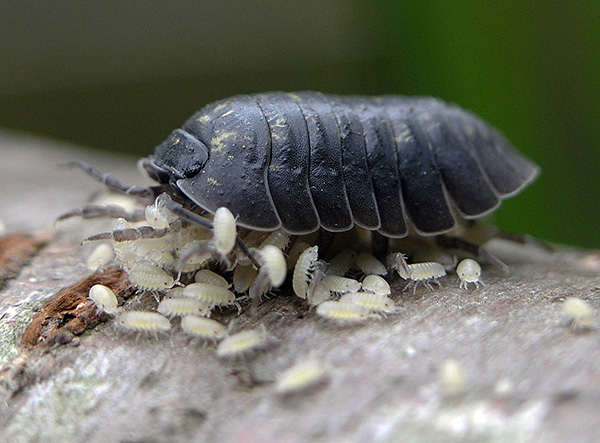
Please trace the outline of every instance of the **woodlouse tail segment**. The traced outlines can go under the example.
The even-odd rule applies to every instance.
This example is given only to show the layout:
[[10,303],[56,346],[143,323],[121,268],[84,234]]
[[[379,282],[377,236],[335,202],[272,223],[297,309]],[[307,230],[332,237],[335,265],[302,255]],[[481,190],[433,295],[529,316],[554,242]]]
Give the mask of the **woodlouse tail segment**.
[[156,196],[155,187],[126,186],[113,176],[109,174],[104,174],[83,161],[74,161],[66,164],[63,166],[70,167],[77,167],[81,169],[98,182],[101,182],[111,190],[116,192],[141,198],[154,200]]

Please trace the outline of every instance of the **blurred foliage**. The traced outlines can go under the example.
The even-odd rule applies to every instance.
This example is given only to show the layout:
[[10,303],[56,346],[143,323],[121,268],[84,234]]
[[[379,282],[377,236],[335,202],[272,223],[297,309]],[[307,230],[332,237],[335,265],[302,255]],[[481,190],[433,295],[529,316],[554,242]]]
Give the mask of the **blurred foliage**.
[[[110,82],[0,95],[0,124],[4,127],[62,139],[95,148],[144,155],[202,105],[223,97],[246,92],[313,89],[331,93],[429,95],[439,97],[471,110],[500,129],[519,150],[533,159],[543,168],[541,177],[517,198],[508,200],[494,216],[495,223],[510,231],[525,232],[550,241],[599,248],[600,182],[600,3],[579,1],[570,2],[552,1],[534,2],[511,0],[500,2],[467,1],[449,2],[427,0],[391,1],[377,2],[335,1],[347,11],[348,18],[333,24],[314,39],[326,43],[334,27],[348,26],[353,39],[339,45],[340,56],[336,57],[329,44],[327,57],[313,57],[317,61],[299,64],[265,62],[258,67],[240,65],[224,70],[172,73],[165,77]],[[252,34],[251,39],[276,39],[278,32],[286,32],[285,25],[272,32],[264,23],[264,34]],[[282,53],[279,47],[271,56],[275,61]],[[273,10],[266,8],[257,14],[270,14]],[[298,20],[308,19],[298,12]],[[291,7],[287,14],[297,14]],[[202,59],[202,52],[192,56]]]

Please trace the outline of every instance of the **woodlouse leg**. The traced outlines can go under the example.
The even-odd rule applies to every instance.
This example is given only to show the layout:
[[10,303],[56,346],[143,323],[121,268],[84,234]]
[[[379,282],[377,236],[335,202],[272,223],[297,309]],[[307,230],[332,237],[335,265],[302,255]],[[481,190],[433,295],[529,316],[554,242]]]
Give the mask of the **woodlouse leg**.
[[69,167],[78,167],[84,171],[94,179],[102,183],[113,191],[146,199],[153,199],[156,197],[155,192],[155,187],[126,186],[113,176],[109,174],[104,174],[92,167],[87,163],[83,161],[76,161],[65,164]]
[[507,265],[484,248],[457,237],[453,237],[444,235],[440,235],[435,238],[437,244],[441,247],[447,249],[458,249],[472,254],[482,261],[486,261],[499,267],[500,267],[505,274],[509,273]]
[[499,231],[494,235],[494,238],[498,238],[506,240],[523,245],[532,244],[545,250],[549,252],[553,252],[556,250],[551,246],[546,243],[528,235],[524,234],[517,234],[501,230],[497,230]]
[[167,228],[159,229],[152,228],[151,226],[142,226],[138,228],[121,229],[109,232],[104,232],[92,235],[83,240],[82,244],[90,241],[107,240],[113,240],[117,242],[130,241],[137,240],[143,238],[161,238],[169,232]]
[[144,219],[144,209],[139,209],[132,211],[128,211],[121,206],[113,205],[89,205],[82,208],[75,209],[60,215],[57,219],[58,222],[73,217],[81,217],[85,219],[102,218],[122,218],[131,222],[136,222]]
[[[213,225],[211,221],[197,214],[190,210],[185,208],[179,203],[169,199],[164,202],[165,206],[172,212],[182,218],[188,221],[199,225],[211,230],[213,229]],[[236,238],[236,244],[249,259],[256,268],[260,270],[260,265],[248,248],[238,236]]]

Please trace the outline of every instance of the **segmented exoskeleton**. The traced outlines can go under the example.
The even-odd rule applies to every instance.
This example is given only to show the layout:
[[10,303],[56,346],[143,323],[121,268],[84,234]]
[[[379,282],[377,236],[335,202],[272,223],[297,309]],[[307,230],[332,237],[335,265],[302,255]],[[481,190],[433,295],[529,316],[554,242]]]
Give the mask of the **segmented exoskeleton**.
[[355,225],[379,232],[388,237],[402,237],[408,234],[411,225],[418,234],[430,235],[451,231],[456,226],[458,217],[468,219],[478,218],[497,208],[502,199],[515,194],[536,177],[539,168],[514,150],[500,133],[469,112],[435,99],[392,96],[368,97],[356,96],[344,97],[311,92],[287,93],[274,92],[261,94],[236,96],[206,106],[175,131],[142,163],[151,178],[168,185],[195,205],[211,213],[220,207],[228,207],[235,216],[238,227],[270,231],[280,228],[291,234],[305,234],[321,228],[332,232],[347,231]]

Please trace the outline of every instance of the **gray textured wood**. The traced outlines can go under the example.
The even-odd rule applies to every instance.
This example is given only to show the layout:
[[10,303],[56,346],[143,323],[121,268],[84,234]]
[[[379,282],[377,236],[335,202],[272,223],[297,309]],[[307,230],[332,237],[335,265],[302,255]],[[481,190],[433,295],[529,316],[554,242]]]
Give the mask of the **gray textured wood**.
[[[510,276],[486,266],[483,276],[488,285],[477,290],[461,291],[453,276],[443,280],[444,288],[431,293],[422,287],[415,295],[403,294],[398,279],[393,285],[400,312],[354,328],[339,328],[318,318],[296,296],[284,291],[261,305],[256,316],[225,311],[217,317],[239,328],[263,325],[278,340],[270,349],[242,362],[228,363],[216,358],[214,347],[196,345],[175,328],[170,335],[138,339],[116,331],[109,320],[66,345],[24,354],[17,344],[21,333],[39,306],[61,288],[74,283],[89,272],[83,264],[89,249],[79,247],[82,236],[99,225],[74,221],[62,226],[52,242],[0,292],[0,363],[4,366],[0,391],[0,438],[11,441],[372,441],[591,441],[600,439],[600,354],[598,325],[586,333],[572,330],[560,307],[566,296],[577,296],[600,308],[600,258],[596,252],[563,250],[557,254],[498,241],[489,246],[510,264]],[[2,175],[1,218],[11,230],[48,228],[59,213],[81,205],[97,186],[78,171],[55,171],[53,164],[82,157],[128,181],[141,183],[132,162],[58,149],[43,142],[0,134],[0,144],[5,155],[0,171]],[[330,382],[309,393],[284,400],[275,394],[271,381],[285,368],[309,356],[321,359],[332,368]],[[465,394],[451,398],[443,396],[437,372],[443,360],[455,358],[465,370],[467,387]],[[151,310],[157,303],[150,295],[130,298],[128,304]]]

